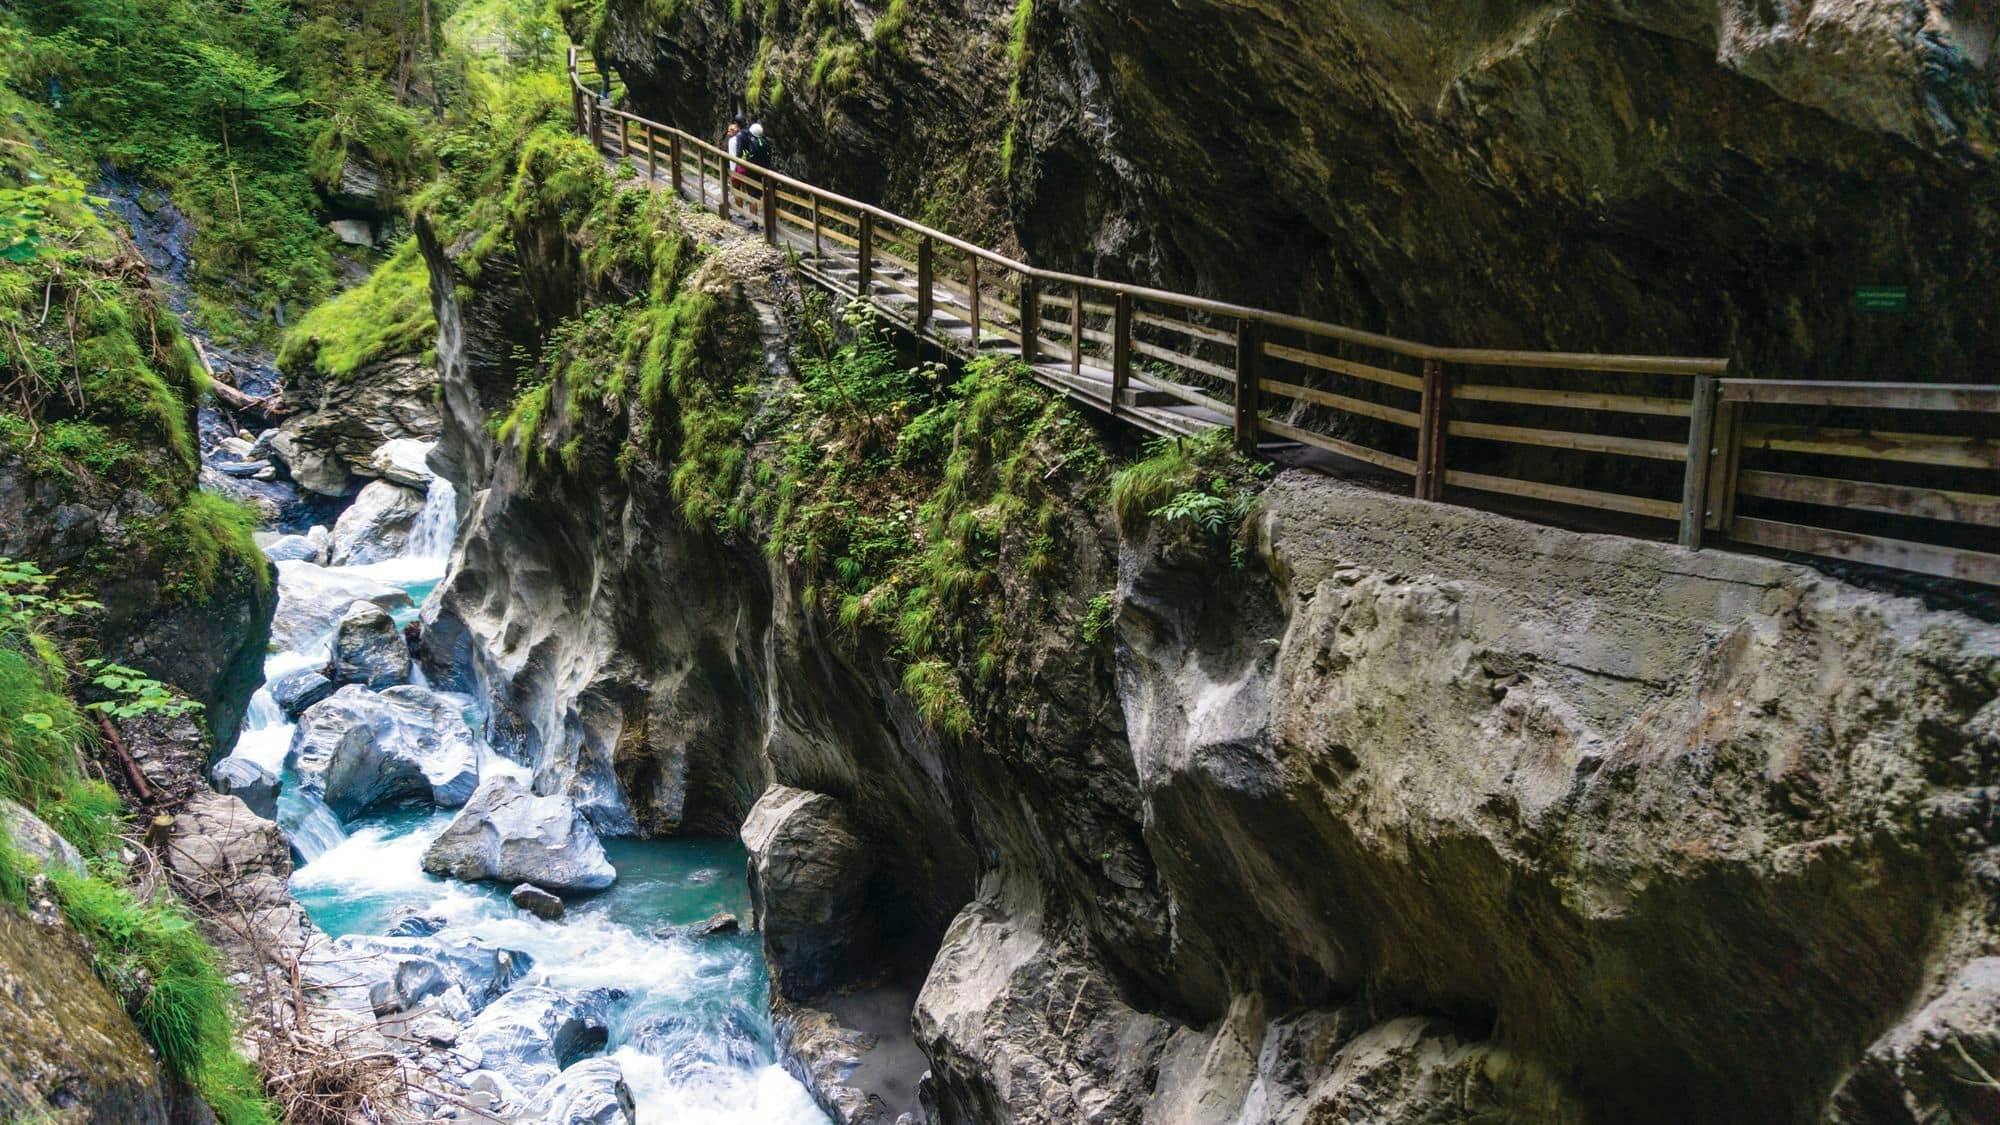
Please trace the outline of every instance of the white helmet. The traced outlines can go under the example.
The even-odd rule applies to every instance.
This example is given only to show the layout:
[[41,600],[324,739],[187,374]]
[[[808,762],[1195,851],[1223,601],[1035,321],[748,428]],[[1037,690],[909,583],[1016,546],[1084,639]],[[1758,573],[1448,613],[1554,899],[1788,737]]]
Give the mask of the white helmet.
[[753,123],[750,128],[750,133],[754,136],[761,138],[764,134],[764,129],[760,121],[759,123]]

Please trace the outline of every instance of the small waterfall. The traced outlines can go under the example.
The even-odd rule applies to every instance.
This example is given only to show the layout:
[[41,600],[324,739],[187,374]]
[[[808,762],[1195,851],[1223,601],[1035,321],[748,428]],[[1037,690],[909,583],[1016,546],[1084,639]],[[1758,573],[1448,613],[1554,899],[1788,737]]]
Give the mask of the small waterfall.
[[425,505],[413,525],[404,552],[404,557],[439,560],[448,558],[455,538],[458,521],[455,490],[448,480],[436,475],[428,486]]
[[289,778],[280,798],[280,822],[303,861],[308,863],[327,853],[346,839],[347,835],[337,817],[321,799],[292,785]]

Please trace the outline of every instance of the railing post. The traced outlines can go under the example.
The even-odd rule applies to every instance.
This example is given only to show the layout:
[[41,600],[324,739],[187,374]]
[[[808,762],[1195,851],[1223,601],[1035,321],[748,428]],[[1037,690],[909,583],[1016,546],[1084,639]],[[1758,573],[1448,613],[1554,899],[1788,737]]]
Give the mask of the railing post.
[[872,302],[872,292],[873,218],[870,212],[863,210],[859,212],[857,238],[857,297]]
[[684,185],[683,154],[680,138],[677,133],[670,132],[668,137],[670,161],[670,179],[674,193],[678,196],[682,194]]
[[1708,518],[1709,474],[1718,450],[1714,440],[1719,381],[1711,375],[1696,378],[1692,396],[1679,540],[1680,545],[1689,550],[1700,550]]
[[619,125],[619,160],[629,159],[630,126],[631,120],[628,116],[621,114],[617,116]]
[[1125,396],[1130,378],[1133,301],[1127,292],[1119,291],[1114,298],[1112,406],[1112,414],[1117,414]]
[[778,228],[780,199],[777,185],[771,174],[767,172],[764,179],[763,218],[767,243],[777,245],[779,241],[779,233]]
[[968,254],[969,274],[969,314],[971,323],[970,346],[975,353],[980,349],[982,335],[981,328],[981,306],[979,264],[979,256],[975,254]]
[[645,150],[646,174],[649,186],[657,181],[657,138],[650,121],[641,118],[641,135]]
[[1718,399],[1711,451],[1712,461],[1709,473],[1705,528],[1727,536],[1731,531],[1734,520],[1742,444],[1742,412],[1745,404]]
[[718,207],[718,213],[726,220],[732,220],[731,195],[731,188],[733,177],[729,160],[719,160],[720,201]]
[[590,138],[592,146],[601,156],[603,148],[602,129],[603,103],[593,97],[590,102],[590,117],[591,121]]
[[1082,356],[1082,322],[1084,314],[1084,300],[1082,288],[1072,283],[1071,324],[1070,349],[1071,353],[1071,369],[1073,378],[1081,378]]
[[1439,500],[1443,497],[1445,479],[1444,450],[1448,429],[1450,385],[1442,360],[1428,359],[1424,365],[1418,451],[1414,494],[1418,499]]
[[1255,455],[1261,436],[1259,383],[1263,345],[1262,323],[1246,317],[1239,319],[1237,334],[1237,363],[1235,395],[1235,441],[1238,452],[1247,457]]
[[935,275],[934,266],[934,244],[929,235],[921,235],[918,244],[916,329],[920,334],[928,329],[933,315]]
[[1021,358],[1024,363],[1032,367],[1040,361],[1040,284],[1037,278],[1023,274],[1019,289],[1021,345]]

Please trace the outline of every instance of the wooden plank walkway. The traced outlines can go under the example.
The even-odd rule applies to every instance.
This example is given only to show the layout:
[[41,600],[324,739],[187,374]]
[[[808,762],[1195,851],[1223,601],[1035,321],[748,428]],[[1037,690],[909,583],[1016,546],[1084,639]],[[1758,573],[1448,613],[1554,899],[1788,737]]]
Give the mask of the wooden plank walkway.
[[[569,60],[574,128],[612,162],[787,249],[815,282],[868,304],[888,321],[963,360],[986,355],[1019,358],[1039,381],[1082,405],[1159,436],[1188,436],[1226,428],[1246,455],[1299,446],[1391,486],[1401,476],[1419,499],[1508,504],[1537,519],[1565,509],[1612,521],[1648,522],[1692,550],[1720,540],[2000,586],[2000,555],[1989,552],[2000,524],[2000,385],[1733,379],[1726,359],[1442,347],[1264,309],[1034,267],[895,214],[763,167],[732,174],[727,152],[689,133],[615,109],[600,96],[600,77],[573,47]],[[1902,420],[1928,412],[1931,431]]]

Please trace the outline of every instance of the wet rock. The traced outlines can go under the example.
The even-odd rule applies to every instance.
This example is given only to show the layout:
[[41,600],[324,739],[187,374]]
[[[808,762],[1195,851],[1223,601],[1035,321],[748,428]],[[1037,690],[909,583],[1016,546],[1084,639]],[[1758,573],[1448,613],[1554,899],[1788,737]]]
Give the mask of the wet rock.
[[288,719],[296,719],[300,713],[331,695],[339,686],[317,669],[307,668],[286,673],[266,683],[274,702]]
[[386,442],[373,453],[367,465],[367,471],[378,478],[419,491],[427,490],[435,476],[426,463],[436,443],[412,438],[400,438]]
[[272,467],[270,462],[260,460],[252,461],[241,461],[218,459],[209,462],[209,466],[218,472],[232,477],[243,478],[255,477]]
[[376,690],[407,682],[410,676],[411,659],[402,631],[388,613],[372,603],[360,602],[351,606],[340,618],[335,633],[333,679],[337,684],[359,684]]
[[826,989],[836,980],[851,944],[866,940],[868,930],[864,915],[866,883],[873,866],[868,851],[839,801],[827,795],[783,786],[771,786],[756,802],[741,828],[741,839],[749,851],[756,927],[761,933],[779,990],[789,999],[804,1000]]
[[401,908],[393,915],[395,919],[386,931],[388,936],[421,937],[431,936],[441,930],[449,923],[442,915],[425,915],[416,907],[407,906]]
[[514,887],[510,893],[510,901],[516,906],[546,920],[558,920],[564,915],[565,905],[560,897],[531,883],[524,883]]
[[23,806],[11,800],[0,799],[0,829],[4,829],[6,841],[22,854],[38,862],[44,871],[63,870],[78,875],[86,874],[85,863],[80,852],[57,832]]
[[315,525],[305,534],[282,534],[258,533],[257,540],[267,556],[274,562],[301,561],[322,565],[326,562],[331,539],[329,530],[324,525]]
[[727,912],[718,912],[703,922],[695,924],[692,934],[697,937],[706,937],[721,934],[734,934],[740,931],[740,920],[735,914]]
[[279,778],[255,762],[241,757],[231,756],[219,760],[210,771],[211,780],[217,792],[238,797],[256,815],[268,820],[275,820],[280,784]]
[[407,802],[427,802],[450,808],[465,804],[477,784],[477,745],[456,704],[424,688],[405,684],[374,693],[358,685],[348,685],[301,714],[289,751],[305,791],[317,793],[344,820],[376,807]]
[[468,881],[531,882],[556,892],[601,890],[611,886],[617,876],[593,830],[568,798],[560,796],[534,796],[508,775],[486,781],[424,854],[424,870]]
[[328,637],[328,622],[337,620],[343,609],[356,600],[368,601],[386,610],[412,606],[408,593],[386,582],[349,572],[334,570],[303,561],[278,562],[278,606],[272,622],[270,642],[282,651],[309,651]]
[[334,526],[329,558],[334,566],[353,566],[383,561],[399,556],[406,545],[410,531],[424,506],[424,493],[386,481],[372,481],[362,489]]
[[541,1091],[535,1102],[535,1112],[552,1125],[630,1125],[637,1120],[634,1100],[618,1062],[608,1058],[586,1059],[565,1069]]
[[620,995],[612,990],[592,990],[580,993],[566,993],[547,986],[535,985],[516,988],[493,1001],[465,1026],[462,1042],[481,1051],[485,1069],[503,1077],[518,1096],[532,1094],[582,1056],[603,1047],[608,1039],[607,1013],[609,1004]]
[[500,948],[470,937],[378,937],[347,935],[330,941],[328,953],[314,961],[313,977],[320,986],[335,990],[349,1007],[366,1006],[379,1015],[410,1011],[428,1000],[457,1019],[481,1012],[509,991],[534,965],[527,953]]

